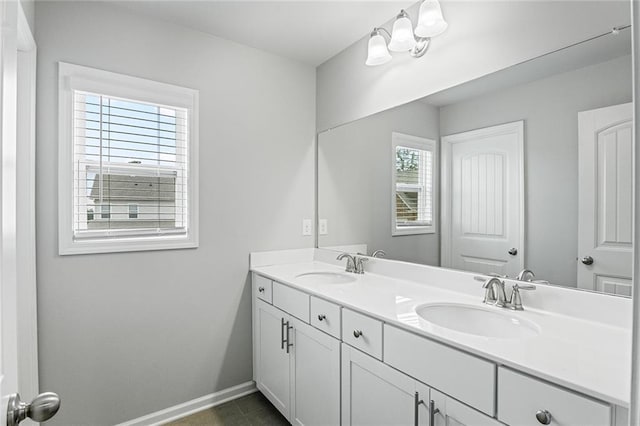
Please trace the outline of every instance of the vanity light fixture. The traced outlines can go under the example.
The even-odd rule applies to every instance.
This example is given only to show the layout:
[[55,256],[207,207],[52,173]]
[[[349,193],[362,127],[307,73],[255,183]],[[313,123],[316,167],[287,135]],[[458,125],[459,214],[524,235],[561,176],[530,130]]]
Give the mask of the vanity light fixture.
[[418,23],[415,30],[416,36],[429,38],[438,36],[446,30],[448,26],[447,22],[444,20],[440,4],[438,0],[426,0],[420,5]]
[[382,28],[374,28],[370,36],[368,44],[368,56],[365,64],[371,66],[381,65],[389,62],[392,58],[388,50],[386,41],[381,33],[381,31],[387,32]]
[[[378,27],[374,28],[370,35],[366,65],[373,66],[385,64],[393,58],[389,52],[409,52],[412,57],[418,58],[424,55],[428,48],[431,38],[441,34],[445,31],[448,25],[444,19],[438,0],[424,0],[420,7],[418,22],[415,31],[409,16],[405,10],[401,10],[394,22],[391,35],[385,28]],[[385,38],[385,34],[389,38],[389,43]]]

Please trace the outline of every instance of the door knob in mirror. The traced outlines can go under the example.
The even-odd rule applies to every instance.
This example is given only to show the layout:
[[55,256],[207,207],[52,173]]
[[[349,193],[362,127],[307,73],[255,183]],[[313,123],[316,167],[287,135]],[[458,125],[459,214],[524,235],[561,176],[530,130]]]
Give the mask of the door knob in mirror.
[[513,256],[517,255],[518,251],[517,248],[512,248],[508,250],[508,254],[512,256]]
[[580,259],[583,264],[587,265],[591,265],[594,263],[594,259],[590,256],[586,256]]

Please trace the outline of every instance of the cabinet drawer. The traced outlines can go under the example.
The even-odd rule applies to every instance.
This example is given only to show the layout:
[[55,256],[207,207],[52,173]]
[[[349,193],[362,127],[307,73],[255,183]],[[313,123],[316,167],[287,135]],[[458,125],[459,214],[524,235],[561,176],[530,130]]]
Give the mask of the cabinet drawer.
[[521,426],[538,426],[542,423],[536,419],[536,412],[545,410],[551,414],[551,425],[574,426],[609,426],[612,418],[611,407],[607,404],[527,376],[501,366],[498,370],[498,419],[504,423]]
[[254,279],[255,293],[257,297],[269,303],[272,303],[272,281],[266,278],[259,275],[254,274]]
[[347,309],[343,309],[342,314],[342,334],[344,342],[378,359],[382,359],[382,322]]
[[310,323],[315,327],[339,339],[341,335],[341,317],[340,306],[316,297],[311,296],[310,303]]
[[495,415],[495,389],[496,383],[495,376],[496,366],[492,363],[441,344],[421,336],[416,335],[389,325],[384,325],[385,340],[384,351],[384,362],[400,370],[422,382],[447,394],[491,416]]
[[309,324],[309,295],[300,291],[274,281],[273,286],[273,293],[272,297],[274,306],[279,308],[305,322]]

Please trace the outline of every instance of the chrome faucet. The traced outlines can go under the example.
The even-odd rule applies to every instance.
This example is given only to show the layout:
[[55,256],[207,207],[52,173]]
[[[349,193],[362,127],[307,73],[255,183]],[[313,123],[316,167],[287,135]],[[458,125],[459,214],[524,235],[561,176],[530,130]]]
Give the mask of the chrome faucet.
[[485,281],[482,287],[485,289],[485,294],[484,298],[483,303],[493,305],[500,307],[505,307],[507,303],[504,284],[504,281],[496,277],[492,277]]
[[512,286],[512,291],[508,305],[508,308],[515,310],[520,310],[518,311],[524,310],[521,299],[520,290],[535,290],[537,286],[531,285],[523,285],[516,283]]
[[347,262],[345,271],[347,272],[359,274],[364,274],[364,263],[368,261],[368,258],[357,255],[353,256],[345,252],[340,254],[337,258],[337,260],[342,260],[346,258]]
[[521,297],[520,290],[535,290],[537,286],[531,285],[525,285],[517,283],[513,284],[511,293],[509,299],[507,300],[504,281],[496,277],[491,277],[485,281],[482,287],[485,289],[485,295],[483,301],[483,303],[495,306],[519,311],[524,310]]
[[371,257],[378,258],[385,258],[386,256],[386,252],[382,250],[377,250],[372,253]]
[[355,258],[351,255],[347,253],[342,253],[335,259],[340,260],[342,260],[346,258],[347,258],[347,262],[345,271],[347,272],[354,273],[356,272],[356,262]]
[[535,274],[531,270],[527,269],[523,269],[516,277],[517,280],[531,282],[535,278]]

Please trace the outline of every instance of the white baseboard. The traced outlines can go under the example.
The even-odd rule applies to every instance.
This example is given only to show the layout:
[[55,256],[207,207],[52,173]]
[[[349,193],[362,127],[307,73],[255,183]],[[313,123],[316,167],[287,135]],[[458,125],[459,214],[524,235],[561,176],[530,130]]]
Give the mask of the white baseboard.
[[162,425],[195,413],[238,398],[256,392],[255,382],[250,381],[202,397],[155,412],[120,424],[115,426],[155,426]]

